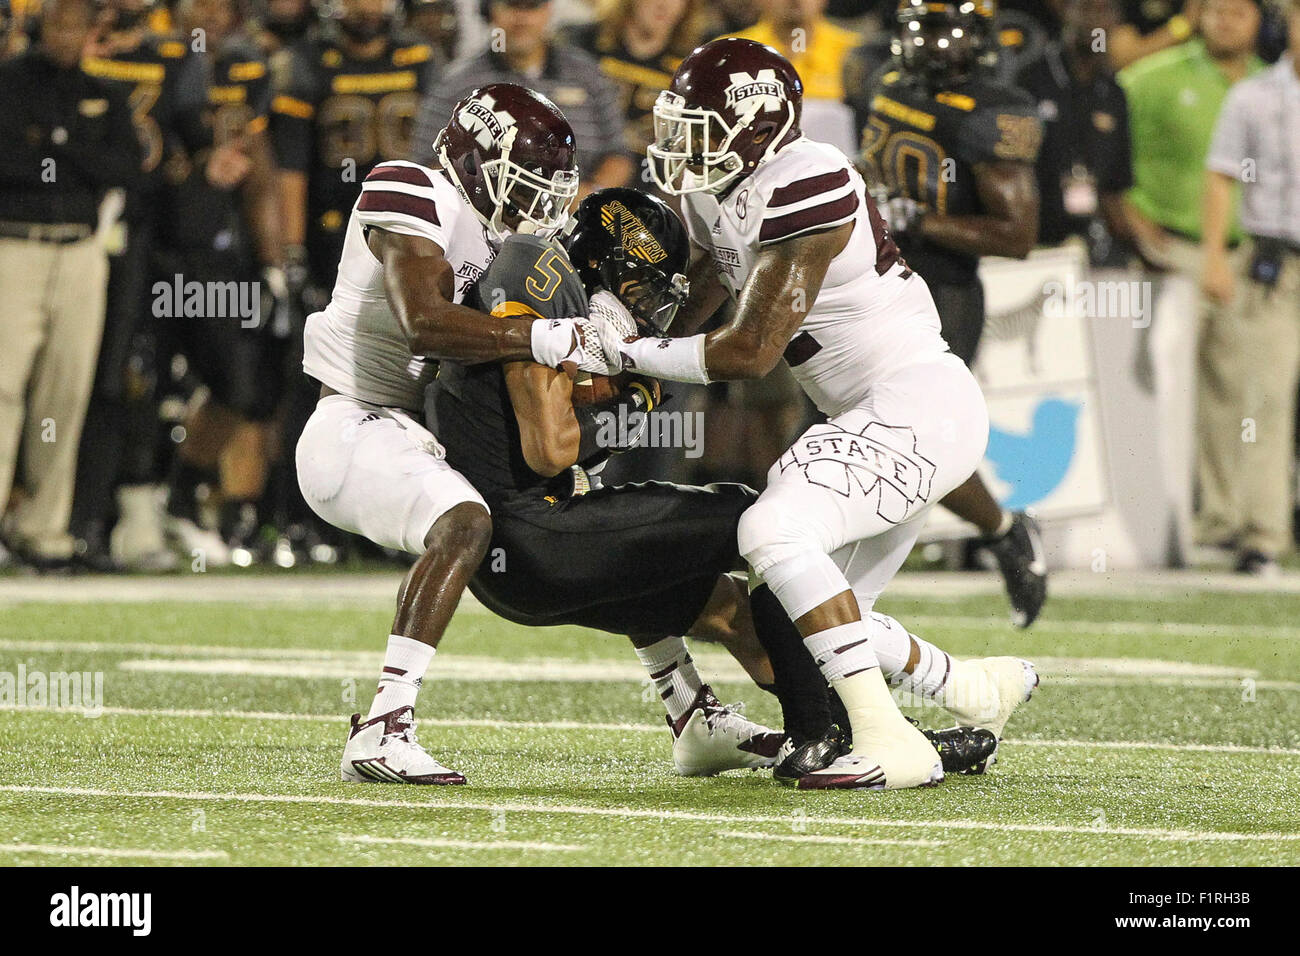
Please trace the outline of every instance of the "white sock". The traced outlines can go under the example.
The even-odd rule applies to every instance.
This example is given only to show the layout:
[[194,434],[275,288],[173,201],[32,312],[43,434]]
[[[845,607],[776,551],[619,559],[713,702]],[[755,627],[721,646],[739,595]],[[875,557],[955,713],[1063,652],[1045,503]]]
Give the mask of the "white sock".
[[369,720],[409,705],[413,706],[420,688],[423,676],[435,653],[435,648],[423,642],[398,635],[389,635],[383,669],[375,696],[366,719]]
[[856,751],[866,744],[876,732],[902,721],[902,717],[878,668],[874,668],[835,680],[833,687],[843,703],[848,714]]
[[[909,632],[893,618],[873,612],[870,616],[872,626],[871,642],[880,662],[882,673],[891,686],[900,687],[915,696],[935,697],[946,688],[953,666],[953,659],[941,649]],[[914,646],[918,652],[918,662],[909,674],[905,669]]]
[[870,642],[870,627],[867,621],[860,620],[829,628],[804,637],[804,644],[818,665],[828,683],[880,666]]
[[675,722],[690,709],[701,687],[701,682],[694,664],[682,637],[667,637],[649,646],[636,649],[637,656],[645,667],[668,712],[669,717]]

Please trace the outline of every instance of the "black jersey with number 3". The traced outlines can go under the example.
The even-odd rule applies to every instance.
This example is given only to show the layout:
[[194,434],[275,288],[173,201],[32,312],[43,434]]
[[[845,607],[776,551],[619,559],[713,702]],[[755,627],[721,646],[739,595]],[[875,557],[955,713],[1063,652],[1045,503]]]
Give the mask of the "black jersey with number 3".
[[[1034,103],[1027,94],[982,75],[937,93],[895,71],[886,73],[872,95],[870,113],[862,135],[862,158],[870,182],[883,184],[890,194],[910,197],[934,213],[958,216],[984,213],[975,180],[975,168],[990,162],[1035,163],[1042,134]],[[908,265],[932,283],[965,284],[975,277],[979,257],[941,247],[918,237],[900,237],[900,247]]]
[[[491,504],[503,494],[540,487],[548,480],[530,469],[522,455],[518,424],[499,362],[468,365],[447,361],[440,362],[439,376],[431,388],[430,419],[436,423],[435,432],[446,449],[449,463],[463,473]],[[586,290],[562,247],[556,242],[523,235],[509,237],[465,304],[496,315],[564,318],[588,314]]]

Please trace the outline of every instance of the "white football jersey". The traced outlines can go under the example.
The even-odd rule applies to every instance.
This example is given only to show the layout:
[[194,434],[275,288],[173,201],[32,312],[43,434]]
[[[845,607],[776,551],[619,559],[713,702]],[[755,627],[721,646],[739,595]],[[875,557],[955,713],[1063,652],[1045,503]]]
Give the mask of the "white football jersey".
[[908,365],[932,360],[949,350],[940,333],[939,316],[923,280],[908,270],[868,195],[862,178],[839,149],[800,137],[758,168],[723,199],[704,193],[686,194],[682,210],[692,241],[712,255],[724,286],[737,299],[765,245],[853,222],[855,228],[845,248],[832,260],[820,291],[785,353],[795,378],[822,412],[832,417],[860,404],[871,384]]
[[342,394],[369,404],[413,410],[423,409],[424,389],[436,376],[436,361],[413,354],[386,297],[382,265],[368,248],[363,227],[374,226],[396,233],[426,238],[439,245],[454,273],[454,301],[460,303],[496,255],[486,231],[471,208],[441,172],[408,162],[394,161],[377,165],[365,180],[349,220],[338,274],[329,303],[323,311],[311,315],[306,321],[303,371]]

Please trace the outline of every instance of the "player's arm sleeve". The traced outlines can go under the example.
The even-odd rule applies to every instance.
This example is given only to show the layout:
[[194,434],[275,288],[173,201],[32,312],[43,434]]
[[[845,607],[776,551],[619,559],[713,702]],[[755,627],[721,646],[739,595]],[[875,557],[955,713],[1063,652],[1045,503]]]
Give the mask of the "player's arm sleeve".
[[501,317],[537,316],[543,318],[569,318],[588,314],[585,290],[564,249],[558,244],[535,236],[515,235],[505,240],[499,253],[476,285],[482,310]]
[[773,189],[765,207],[759,233],[760,246],[832,229],[852,220],[861,202],[855,181],[846,165],[833,166],[829,162],[824,172],[810,167],[805,176]]
[[290,53],[291,61],[287,81],[273,89],[270,106],[270,127],[275,158],[278,165],[285,170],[304,173],[309,171],[311,162],[314,122],[316,110],[316,98],[305,53],[296,49]]
[[1234,178],[1241,176],[1243,161],[1251,154],[1250,143],[1249,117],[1246,103],[1240,86],[1230,91],[1218,116],[1206,161],[1206,169]]

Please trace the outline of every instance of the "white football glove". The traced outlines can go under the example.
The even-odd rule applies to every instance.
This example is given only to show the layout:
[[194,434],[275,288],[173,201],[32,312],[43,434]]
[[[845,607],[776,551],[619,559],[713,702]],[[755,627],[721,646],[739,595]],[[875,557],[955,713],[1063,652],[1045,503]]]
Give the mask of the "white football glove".
[[539,364],[558,369],[567,364],[590,373],[612,375],[622,371],[622,358],[619,348],[621,340],[618,332],[608,319],[602,317],[535,320],[530,328],[533,357]]
[[878,208],[889,231],[896,236],[906,234],[917,226],[918,222],[925,212],[925,207],[913,199],[902,196],[895,196],[884,201]]
[[640,336],[634,317],[624,305],[612,292],[602,290],[589,299],[589,315],[594,318],[598,317],[606,319],[612,324],[622,341],[630,341]]

